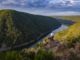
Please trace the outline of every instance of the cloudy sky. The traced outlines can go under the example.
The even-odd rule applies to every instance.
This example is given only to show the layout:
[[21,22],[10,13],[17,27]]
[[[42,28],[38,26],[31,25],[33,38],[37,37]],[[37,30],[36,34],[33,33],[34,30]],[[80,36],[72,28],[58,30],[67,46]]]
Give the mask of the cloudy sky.
[[80,0],[0,0],[0,9],[13,9],[26,12],[35,14],[46,15],[80,15]]

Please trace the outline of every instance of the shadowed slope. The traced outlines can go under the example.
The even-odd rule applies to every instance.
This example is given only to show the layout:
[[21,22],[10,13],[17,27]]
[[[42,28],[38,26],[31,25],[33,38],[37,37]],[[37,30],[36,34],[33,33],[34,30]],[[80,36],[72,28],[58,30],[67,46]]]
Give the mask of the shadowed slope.
[[43,16],[34,15],[26,13],[20,12],[13,10],[1,10],[0,13],[0,46],[3,47],[9,47],[24,44],[22,43],[27,43],[29,44],[25,46],[27,46],[32,44],[32,43],[37,41],[38,40],[39,40],[47,34],[51,32],[53,30],[61,26],[61,24],[55,19]]

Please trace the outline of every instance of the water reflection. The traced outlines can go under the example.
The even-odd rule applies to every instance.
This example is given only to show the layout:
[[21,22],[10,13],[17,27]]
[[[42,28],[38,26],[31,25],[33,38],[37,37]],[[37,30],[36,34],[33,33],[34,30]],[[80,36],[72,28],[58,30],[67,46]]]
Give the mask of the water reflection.
[[53,32],[48,35],[51,36],[52,36],[56,33],[63,30],[67,29],[69,27],[66,25],[62,24],[61,27],[60,27],[57,29],[53,31],[51,31]]

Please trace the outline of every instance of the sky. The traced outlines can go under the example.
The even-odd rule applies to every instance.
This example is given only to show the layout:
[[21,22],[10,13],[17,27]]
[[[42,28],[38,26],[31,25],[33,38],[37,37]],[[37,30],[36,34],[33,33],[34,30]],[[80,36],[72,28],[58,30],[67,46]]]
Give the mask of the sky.
[[0,9],[14,9],[20,11],[26,12],[34,14],[43,15],[80,15],[80,0],[0,0]]

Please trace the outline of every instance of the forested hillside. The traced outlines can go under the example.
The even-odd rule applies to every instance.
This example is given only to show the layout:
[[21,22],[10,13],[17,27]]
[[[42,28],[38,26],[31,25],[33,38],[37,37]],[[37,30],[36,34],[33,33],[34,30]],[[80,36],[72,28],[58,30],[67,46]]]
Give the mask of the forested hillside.
[[69,27],[69,29],[62,31],[56,34],[55,33],[54,39],[60,41],[60,42],[65,44],[66,43],[72,44],[73,43],[80,42],[80,23],[77,23]]
[[22,44],[25,43],[24,45],[29,46],[27,45],[31,45],[31,43],[36,42],[38,40],[39,40],[47,34],[51,32],[53,30],[59,27],[61,24],[55,19],[44,16],[34,15],[22,12],[20,12],[13,10],[0,10],[0,47],[2,48],[3,47],[7,47],[8,46],[9,47]]

